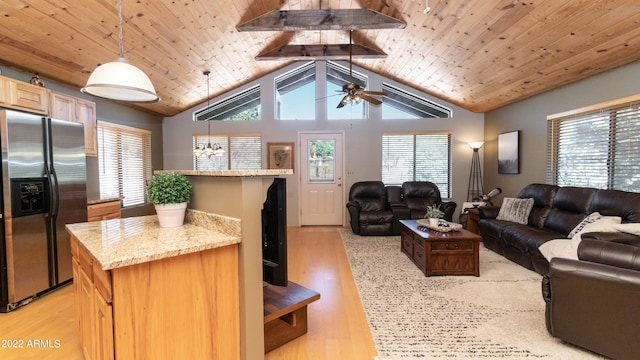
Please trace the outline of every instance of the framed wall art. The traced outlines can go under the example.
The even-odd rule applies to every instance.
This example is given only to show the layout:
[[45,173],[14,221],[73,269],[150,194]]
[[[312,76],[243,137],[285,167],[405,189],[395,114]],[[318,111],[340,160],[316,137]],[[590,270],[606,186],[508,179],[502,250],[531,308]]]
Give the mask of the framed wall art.
[[268,169],[294,169],[294,142],[280,142],[278,143],[267,143],[267,159]]
[[498,173],[503,174],[519,174],[519,135],[520,131],[513,131],[508,133],[498,134]]

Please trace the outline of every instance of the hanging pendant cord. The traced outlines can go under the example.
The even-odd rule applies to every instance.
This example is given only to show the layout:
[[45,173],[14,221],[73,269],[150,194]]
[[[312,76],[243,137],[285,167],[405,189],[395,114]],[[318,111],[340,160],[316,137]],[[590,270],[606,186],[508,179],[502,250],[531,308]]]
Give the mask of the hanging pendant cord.
[[119,39],[120,53],[120,57],[124,58],[123,34],[123,26],[122,5],[122,0],[118,0],[118,4],[119,22]]
[[[205,71],[205,75],[207,76],[207,109],[209,108],[210,96],[210,82],[209,84],[210,79],[209,74],[210,76],[210,71],[206,70],[208,71]],[[210,121],[212,120],[207,120],[208,125],[208,129],[209,145],[211,141],[210,128]]]

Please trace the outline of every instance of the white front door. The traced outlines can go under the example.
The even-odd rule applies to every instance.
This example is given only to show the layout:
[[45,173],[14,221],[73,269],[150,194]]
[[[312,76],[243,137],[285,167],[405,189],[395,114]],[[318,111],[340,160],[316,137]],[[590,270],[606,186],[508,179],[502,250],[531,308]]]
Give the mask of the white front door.
[[343,191],[343,139],[344,135],[341,131],[334,133],[299,133],[301,175],[300,180],[300,225],[343,225],[345,203]]

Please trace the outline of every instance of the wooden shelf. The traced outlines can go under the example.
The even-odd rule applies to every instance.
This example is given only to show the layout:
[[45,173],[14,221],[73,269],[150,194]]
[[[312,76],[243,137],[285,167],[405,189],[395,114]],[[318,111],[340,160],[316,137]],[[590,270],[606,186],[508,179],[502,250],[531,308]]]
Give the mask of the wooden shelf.
[[295,283],[289,281],[289,285],[285,287],[268,285],[263,289],[264,299],[264,323],[265,345],[265,353],[270,351],[306,333],[307,331],[307,305],[315,301],[320,299],[320,294]]

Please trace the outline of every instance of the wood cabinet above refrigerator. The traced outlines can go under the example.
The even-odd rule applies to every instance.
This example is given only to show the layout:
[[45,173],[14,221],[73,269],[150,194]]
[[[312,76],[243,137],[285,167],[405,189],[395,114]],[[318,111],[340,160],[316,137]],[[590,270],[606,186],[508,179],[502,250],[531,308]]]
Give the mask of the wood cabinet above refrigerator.
[[85,138],[85,148],[86,156],[97,156],[96,121],[96,106],[94,102],[53,91],[50,91],[50,97],[49,116],[56,119],[65,120],[84,124]]
[[85,148],[86,156],[97,156],[97,144],[96,131],[97,127],[96,110],[96,106],[94,102],[54,91],[38,86],[6,77],[0,75],[0,107],[31,112],[57,119],[81,123],[84,124],[85,140]]
[[18,110],[23,110],[34,113],[45,115],[47,115],[48,109],[48,98],[47,89],[27,83],[1,76],[0,77],[0,106]]

